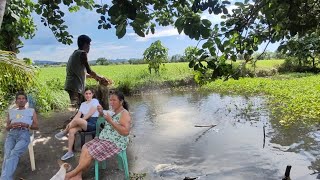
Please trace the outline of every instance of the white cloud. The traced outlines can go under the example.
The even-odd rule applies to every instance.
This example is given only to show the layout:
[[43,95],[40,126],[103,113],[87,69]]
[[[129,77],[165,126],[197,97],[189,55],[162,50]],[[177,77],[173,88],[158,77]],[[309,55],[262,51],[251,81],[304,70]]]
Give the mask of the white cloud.
[[[62,62],[67,62],[68,59],[71,54],[77,48],[75,45],[69,46],[63,45],[57,44],[59,45],[48,45],[44,46],[34,45],[29,45],[30,48],[36,50],[28,51],[24,51],[18,54],[18,57],[21,58],[28,57],[34,60],[46,60]],[[99,57],[118,58],[113,56],[113,55],[117,54],[121,54],[121,53],[127,46],[122,45],[118,45],[111,43],[96,42],[91,45],[91,49],[88,56],[90,61],[99,58]]]
[[180,37],[185,36],[183,32],[180,34],[179,34],[177,29],[171,26],[170,27],[162,28],[160,28],[156,29],[154,34],[150,33],[144,37],[141,37],[137,35],[134,33],[128,33],[128,36],[132,36],[136,37],[136,41],[145,42],[143,41],[148,41],[150,39],[154,38],[167,37],[172,36],[176,36]]

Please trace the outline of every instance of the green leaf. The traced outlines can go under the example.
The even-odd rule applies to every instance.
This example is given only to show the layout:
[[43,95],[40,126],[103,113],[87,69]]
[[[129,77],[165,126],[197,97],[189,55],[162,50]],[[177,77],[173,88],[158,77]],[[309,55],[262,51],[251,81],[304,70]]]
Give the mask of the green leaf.
[[221,4],[230,4],[232,3],[226,0],[221,2],[223,3]]
[[212,22],[207,19],[202,19],[201,21],[204,25],[206,27],[210,27],[212,23],[210,23]]
[[175,23],[175,27],[180,28],[178,27],[183,27],[185,20],[183,17],[181,17],[177,19]]
[[135,33],[139,35],[141,37],[145,37],[145,36],[144,32],[140,29],[136,28],[135,30],[134,28]]
[[120,24],[120,25],[116,27],[116,34],[119,39],[123,37],[126,33],[126,25],[124,24]]
[[223,14],[228,14],[228,12],[227,8],[223,7]]
[[112,6],[111,6],[108,12],[109,17],[110,16],[114,16],[119,12],[119,8],[117,4]]
[[203,55],[201,54],[205,52],[205,50],[201,49],[200,49],[196,52],[197,57],[198,56]]
[[202,25],[200,27],[200,32],[201,36],[205,39],[208,39],[210,37],[211,33],[211,29],[209,28],[207,28]]
[[216,56],[216,51],[215,53],[216,49],[214,47],[210,47],[212,48],[209,48],[210,55],[214,57]]
[[213,45],[213,41],[211,40],[209,40],[203,44],[202,47],[203,49],[212,47]]
[[189,68],[193,68],[195,65],[195,61],[193,60],[192,59],[189,63]]
[[241,6],[240,7],[245,5],[241,2],[235,2],[236,7],[237,6]]

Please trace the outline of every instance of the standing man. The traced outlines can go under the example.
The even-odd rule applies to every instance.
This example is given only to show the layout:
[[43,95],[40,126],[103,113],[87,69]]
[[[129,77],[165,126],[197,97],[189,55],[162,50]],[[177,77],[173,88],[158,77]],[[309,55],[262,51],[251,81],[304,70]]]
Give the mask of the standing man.
[[65,90],[68,92],[71,103],[73,105],[78,108],[81,103],[83,98],[82,95],[84,93],[86,77],[90,77],[94,79],[104,85],[112,84],[110,80],[105,78],[98,75],[93,71],[91,69],[88,63],[87,53],[89,53],[91,40],[87,35],[80,35],[77,41],[78,47],[69,58],[67,65],[66,72]]
[[7,134],[6,140],[5,140],[3,164],[2,165],[1,180],[13,180],[13,176],[18,164],[20,156],[25,152],[30,142],[30,136],[29,129],[36,130],[38,129],[38,122],[36,113],[33,108],[26,108],[25,106],[27,102],[27,98],[26,94],[22,92],[18,92],[16,95],[16,104],[17,108],[10,109],[7,117],[7,121],[6,128],[9,132]]

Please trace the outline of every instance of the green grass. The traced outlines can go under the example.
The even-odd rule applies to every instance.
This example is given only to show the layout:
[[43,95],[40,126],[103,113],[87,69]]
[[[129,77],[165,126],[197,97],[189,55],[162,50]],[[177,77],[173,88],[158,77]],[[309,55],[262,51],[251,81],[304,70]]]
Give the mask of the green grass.
[[[192,70],[189,69],[187,63],[169,63],[164,66],[161,66],[160,71],[160,75],[155,75],[153,71],[151,76],[148,71],[148,64],[130,65],[121,65],[99,66],[92,66],[93,70],[100,75],[102,75],[111,79],[114,81],[114,87],[118,87],[122,82],[131,82],[133,86],[137,87],[138,86],[147,85],[153,83],[160,83],[166,81],[174,81],[181,80],[192,77]],[[46,68],[41,68],[39,72],[39,81],[42,82],[53,81],[51,80],[58,79],[61,83],[62,88],[65,80],[66,73],[65,71],[66,67],[48,67]],[[96,81],[92,80],[93,79],[88,79],[88,84],[92,85],[96,84]]]

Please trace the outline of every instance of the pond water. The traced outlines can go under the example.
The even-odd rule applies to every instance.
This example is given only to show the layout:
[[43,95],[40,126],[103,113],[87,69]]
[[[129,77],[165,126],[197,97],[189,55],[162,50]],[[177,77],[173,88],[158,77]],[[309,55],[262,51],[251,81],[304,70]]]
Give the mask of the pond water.
[[[318,161],[320,144],[320,133],[311,129],[293,127],[289,130],[280,126],[277,119],[271,117],[270,112],[266,107],[264,97],[227,96],[211,93],[189,92],[175,92],[173,93],[155,93],[139,96],[134,96],[127,99],[131,107],[133,126],[131,133],[131,141],[128,148],[129,160],[129,168],[131,172],[146,173],[149,179],[183,179],[187,177],[198,177],[198,179],[217,179],[221,180],[230,179],[246,180],[251,179],[280,179],[283,175],[287,165],[292,165],[291,174],[291,179],[301,179],[305,180],[317,178],[320,161]],[[217,125],[213,128],[203,127],[195,127],[195,125]],[[264,126],[266,137],[264,148],[264,131]]]

